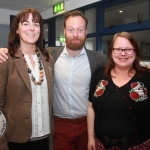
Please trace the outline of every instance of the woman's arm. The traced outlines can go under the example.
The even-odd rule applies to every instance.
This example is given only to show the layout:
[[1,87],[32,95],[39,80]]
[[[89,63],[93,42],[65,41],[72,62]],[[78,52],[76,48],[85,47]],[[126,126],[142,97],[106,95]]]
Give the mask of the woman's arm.
[[87,119],[88,134],[88,150],[96,150],[94,136],[94,121],[95,115],[93,107],[91,102],[88,103]]
[[[8,79],[8,75],[9,73],[8,69],[8,65],[10,61],[6,61],[8,62],[6,62],[2,64],[0,64],[0,110],[5,116],[4,111],[4,106],[6,102],[5,100],[6,98],[6,91]],[[7,138],[6,140],[5,133],[0,139],[0,150],[9,150],[7,143]],[[0,123],[2,121],[1,119]],[[7,124],[7,119],[6,122]],[[6,131],[7,133],[7,128]],[[8,59],[10,60],[10,58]],[[8,124],[7,125],[8,127]]]

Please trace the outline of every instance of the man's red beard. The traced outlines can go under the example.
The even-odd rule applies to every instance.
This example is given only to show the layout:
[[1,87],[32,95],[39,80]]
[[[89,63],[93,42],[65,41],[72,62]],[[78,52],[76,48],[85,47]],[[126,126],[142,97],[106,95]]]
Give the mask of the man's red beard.
[[66,47],[70,49],[71,50],[78,51],[76,50],[81,50],[85,44],[86,38],[83,39],[77,38],[70,39],[66,37]]

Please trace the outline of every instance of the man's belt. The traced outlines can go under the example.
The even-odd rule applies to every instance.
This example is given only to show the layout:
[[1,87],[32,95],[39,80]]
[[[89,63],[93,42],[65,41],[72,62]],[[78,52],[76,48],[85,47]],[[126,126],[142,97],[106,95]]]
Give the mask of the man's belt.
[[69,118],[62,118],[55,116],[55,120],[58,120],[63,122],[74,123],[80,123],[86,121],[87,121],[87,116],[84,116],[80,118],[71,119]]

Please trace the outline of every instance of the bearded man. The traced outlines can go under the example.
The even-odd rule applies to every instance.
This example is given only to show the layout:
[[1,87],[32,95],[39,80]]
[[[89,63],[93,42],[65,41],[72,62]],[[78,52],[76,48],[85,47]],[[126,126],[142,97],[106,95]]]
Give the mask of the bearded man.
[[94,51],[87,50],[84,46],[86,40],[87,30],[87,26],[88,22],[85,16],[78,10],[76,10],[67,13],[64,19],[64,34],[66,39],[66,43],[65,47],[61,50],[53,50],[51,53],[55,61],[54,74],[54,92],[53,107],[55,118],[54,125],[55,129],[53,138],[53,142],[54,150],[87,150],[88,137],[87,132],[87,110],[89,94],[89,88],[91,76],[96,69],[105,65],[107,59],[105,55],[101,53]]

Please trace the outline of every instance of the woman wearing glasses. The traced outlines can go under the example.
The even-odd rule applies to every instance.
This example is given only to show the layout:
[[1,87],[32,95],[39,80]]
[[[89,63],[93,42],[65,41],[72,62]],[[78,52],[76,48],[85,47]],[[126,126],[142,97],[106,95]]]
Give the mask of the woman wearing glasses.
[[121,32],[114,35],[111,45],[109,54],[108,58],[108,62],[105,68],[101,68],[95,72],[95,73],[92,77],[90,91],[88,109],[88,150],[139,150],[146,150],[150,149],[150,73],[148,69],[140,66],[140,50],[137,43],[134,38],[130,33],[125,32]]

